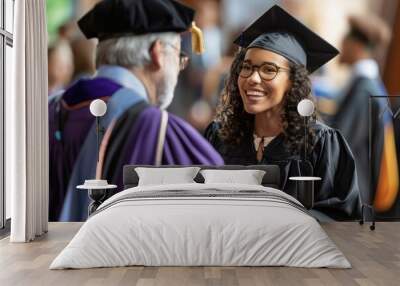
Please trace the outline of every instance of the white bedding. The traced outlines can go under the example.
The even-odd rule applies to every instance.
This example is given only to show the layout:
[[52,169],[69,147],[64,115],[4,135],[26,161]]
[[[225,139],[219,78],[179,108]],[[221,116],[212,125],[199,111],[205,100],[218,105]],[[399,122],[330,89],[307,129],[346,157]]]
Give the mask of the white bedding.
[[[101,205],[97,213],[89,218],[72,240],[51,264],[50,269],[104,267],[135,265],[156,266],[203,266],[207,265],[222,266],[280,266],[350,268],[350,264],[323,230],[315,219],[304,212],[295,199],[278,190],[261,186],[230,184],[193,184],[136,187],[124,191],[112,197]],[[174,190],[181,190],[173,197],[140,197],[149,193],[153,194],[159,191],[161,195]],[[205,195],[199,197],[190,196],[190,191]],[[259,197],[251,195],[252,191],[258,191]],[[228,193],[226,197],[217,194]],[[187,191],[189,195],[183,195]]]

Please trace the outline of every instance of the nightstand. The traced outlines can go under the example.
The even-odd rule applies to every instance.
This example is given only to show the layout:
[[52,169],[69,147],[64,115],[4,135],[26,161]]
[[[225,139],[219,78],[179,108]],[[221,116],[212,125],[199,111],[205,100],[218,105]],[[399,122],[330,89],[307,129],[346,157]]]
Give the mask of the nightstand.
[[77,186],[77,189],[84,189],[88,190],[88,195],[91,200],[91,202],[89,206],[88,207],[88,216],[90,216],[103,202],[108,190],[114,189],[117,187],[116,185],[108,184],[106,180],[85,180],[85,181],[84,185],[81,185]]
[[313,207],[314,201],[314,182],[322,179],[320,177],[306,176],[298,176],[296,177],[289,177],[289,180],[296,181],[296,196],[299,201],[303,204],[305,208],[310,209]]

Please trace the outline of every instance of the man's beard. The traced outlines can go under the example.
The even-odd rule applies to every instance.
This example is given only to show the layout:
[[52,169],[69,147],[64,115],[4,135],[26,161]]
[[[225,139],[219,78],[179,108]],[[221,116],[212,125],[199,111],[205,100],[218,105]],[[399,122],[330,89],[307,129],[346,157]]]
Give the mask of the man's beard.
[[165,62],[164,74],[157,90],[157,105],[162,109],[166,109],[171,103],[173,99],[174,95],[174,91],[177,83],[178,77],[178,68],[176,64],[172,63],[170,59],[166,59]]

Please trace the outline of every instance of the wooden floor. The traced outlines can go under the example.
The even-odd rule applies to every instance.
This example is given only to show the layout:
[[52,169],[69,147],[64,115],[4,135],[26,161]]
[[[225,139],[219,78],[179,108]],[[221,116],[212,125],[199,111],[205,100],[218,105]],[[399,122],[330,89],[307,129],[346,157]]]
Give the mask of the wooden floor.
[[338,223],[324,224],[323,227],[349,260],[354,268],[348,270],[326,269],[311,269],[280,267],[137,267],[109,268],[82,270],[48,270],[50,263],[63,248],[77,231],[81,225],[80,223],[51,223],[49,227],[49,233],[41,238],[29,244],[10,244],[8,237],[0,241],[0,286],[35,285],[50,285],[54,286],[65,285],[71,286],[80,285],[135,285],[139,286],[165,285],[169,286],[190,285],[225,285],[229,286],[240,285],[258,286],[265,285],[368,285],[400,285],[400,223],[396,222],[377,223],[377,229],[372,232],[367,225],[361,226],[356,223]]

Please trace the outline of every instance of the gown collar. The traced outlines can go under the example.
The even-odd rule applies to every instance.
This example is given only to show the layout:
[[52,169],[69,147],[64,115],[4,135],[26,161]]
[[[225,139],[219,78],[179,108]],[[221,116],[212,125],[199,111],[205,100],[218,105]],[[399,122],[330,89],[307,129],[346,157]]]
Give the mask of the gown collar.
[[120,66],[112,65],[103,65],[99,67],[99,68],[95,76],[96,77],[106,78],[116,82],[126,88],[135,90],[136,95],[137,94],[148,102],[148,98],[146,90],[143,84],[132,72],[125,68]]
[[254,146],[256,151],[258,151],[258,149],[262,140],[264,139],[263,146],[264,144],[264,148],[277,136],[265,137],[259,137],[255,134],[253,134],[253,140]]

